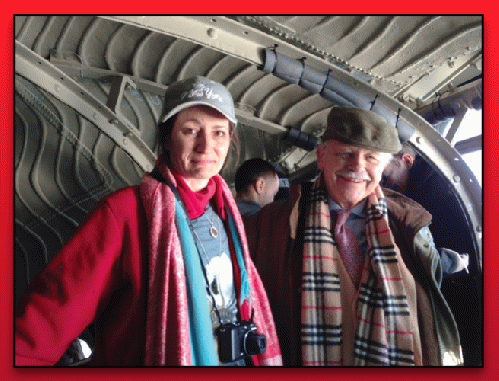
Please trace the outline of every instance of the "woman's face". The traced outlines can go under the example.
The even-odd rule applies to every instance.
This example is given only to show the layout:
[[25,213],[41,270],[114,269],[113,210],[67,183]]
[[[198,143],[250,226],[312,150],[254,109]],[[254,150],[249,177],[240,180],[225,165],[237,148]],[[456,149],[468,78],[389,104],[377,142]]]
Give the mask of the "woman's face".
[[169,152],[171,168],[182,176],[193,191],[199,191],[205,187],[211,177],[219,173],[225,161],[230,146],[231,134],[229,121],[225,116],[209,106],[193,106],[179,112],[176,116],[170,139],[165,143],[165,150]]

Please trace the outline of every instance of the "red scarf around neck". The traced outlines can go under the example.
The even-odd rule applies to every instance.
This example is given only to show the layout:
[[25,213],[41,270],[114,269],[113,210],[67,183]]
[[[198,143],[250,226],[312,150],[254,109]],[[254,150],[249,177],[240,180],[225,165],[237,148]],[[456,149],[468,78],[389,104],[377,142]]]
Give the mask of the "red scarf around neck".
[[220,179],[217,175],[210,178],[207,186],[199,192],[192,191],[185,181],[182,175],[174,171],[171,171],[177,183],[177,189],[181,197],[187,212],[190,218],[193,219],[200,217],[204,212],[207,205],[214,195],[215,197],[215,202],[219,216],[224,220],[225,218],[223,198],[220,185]]

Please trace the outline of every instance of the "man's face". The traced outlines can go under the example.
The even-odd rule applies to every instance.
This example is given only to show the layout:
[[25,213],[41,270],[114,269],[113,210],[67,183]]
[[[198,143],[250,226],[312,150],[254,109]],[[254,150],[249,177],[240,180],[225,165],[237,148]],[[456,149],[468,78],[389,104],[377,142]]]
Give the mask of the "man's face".
[[165,144],[165,148],[170,154],[170,164],[173,170],[183,176],[187,184],[195,191],[204,188],[211,177],[219,173],[226,159],[231,139],[229,121],[219,112],[208,106],[195,106],[180,111],[176,117],[170,140]]
[[350,209],[364,200],[367,196],[373,192],[378,185],[381,179],[383,170],[392,155],[348,145],[334,140],[328,140],[323,145],[319,146],[317,152],[319,169],[323,170],[326,187],[329,195],[336,202],[344,209]]

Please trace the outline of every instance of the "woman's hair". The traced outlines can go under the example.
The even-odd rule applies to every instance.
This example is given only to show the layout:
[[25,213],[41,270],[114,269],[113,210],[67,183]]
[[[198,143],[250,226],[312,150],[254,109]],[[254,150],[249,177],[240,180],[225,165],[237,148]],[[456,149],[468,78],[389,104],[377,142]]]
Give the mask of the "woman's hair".
[[[156,149],[158,153],[158,157],[164,155],[169,164],[169,152],[165,150],[166,143],[170,140],[177,114],[175,114],[167,120],[163,122],[158,125],[158,129],[156,143]],[[224,165],[229,161],[229,157],[231,157],[231,161],[236,163],[239,161],[240,151],[240,142],[236,127],[233,123],[229,121],[229,131],[231,138],[229,149]]]
[[173,115],[173,116],[163,122],[159,123],[158,128],[156,143],[157,144],[156,148],[158,153],[158,157],[165,153],[165,146],[166,142],[170,140],[174,125],[177,115]]

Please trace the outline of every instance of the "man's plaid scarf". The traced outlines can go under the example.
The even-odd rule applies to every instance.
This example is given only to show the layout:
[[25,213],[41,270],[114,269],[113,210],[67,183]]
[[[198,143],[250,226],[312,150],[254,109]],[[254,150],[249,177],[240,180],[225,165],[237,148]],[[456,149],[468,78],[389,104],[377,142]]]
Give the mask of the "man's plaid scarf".
[[[388,223],[386,202],[380,186],[368,197],[367,206],[366,229],[368,245],[367,255],[369,259],[363,269],[358,298],[356,329],[354,351],[354,364],[360,366],[380,365],[393,366],[414,365],[413,333],[411,329],[410,314],[405,291],[397,258],[397,250]],[[338,262],[341,258],[336,246],[331,228],[330,211],[321,175],[313,187],[310,204],[306,214],[302,285],[302,355],[303,365],[342,365],[342,348],[343,340],[340,280],[338,270]]]

